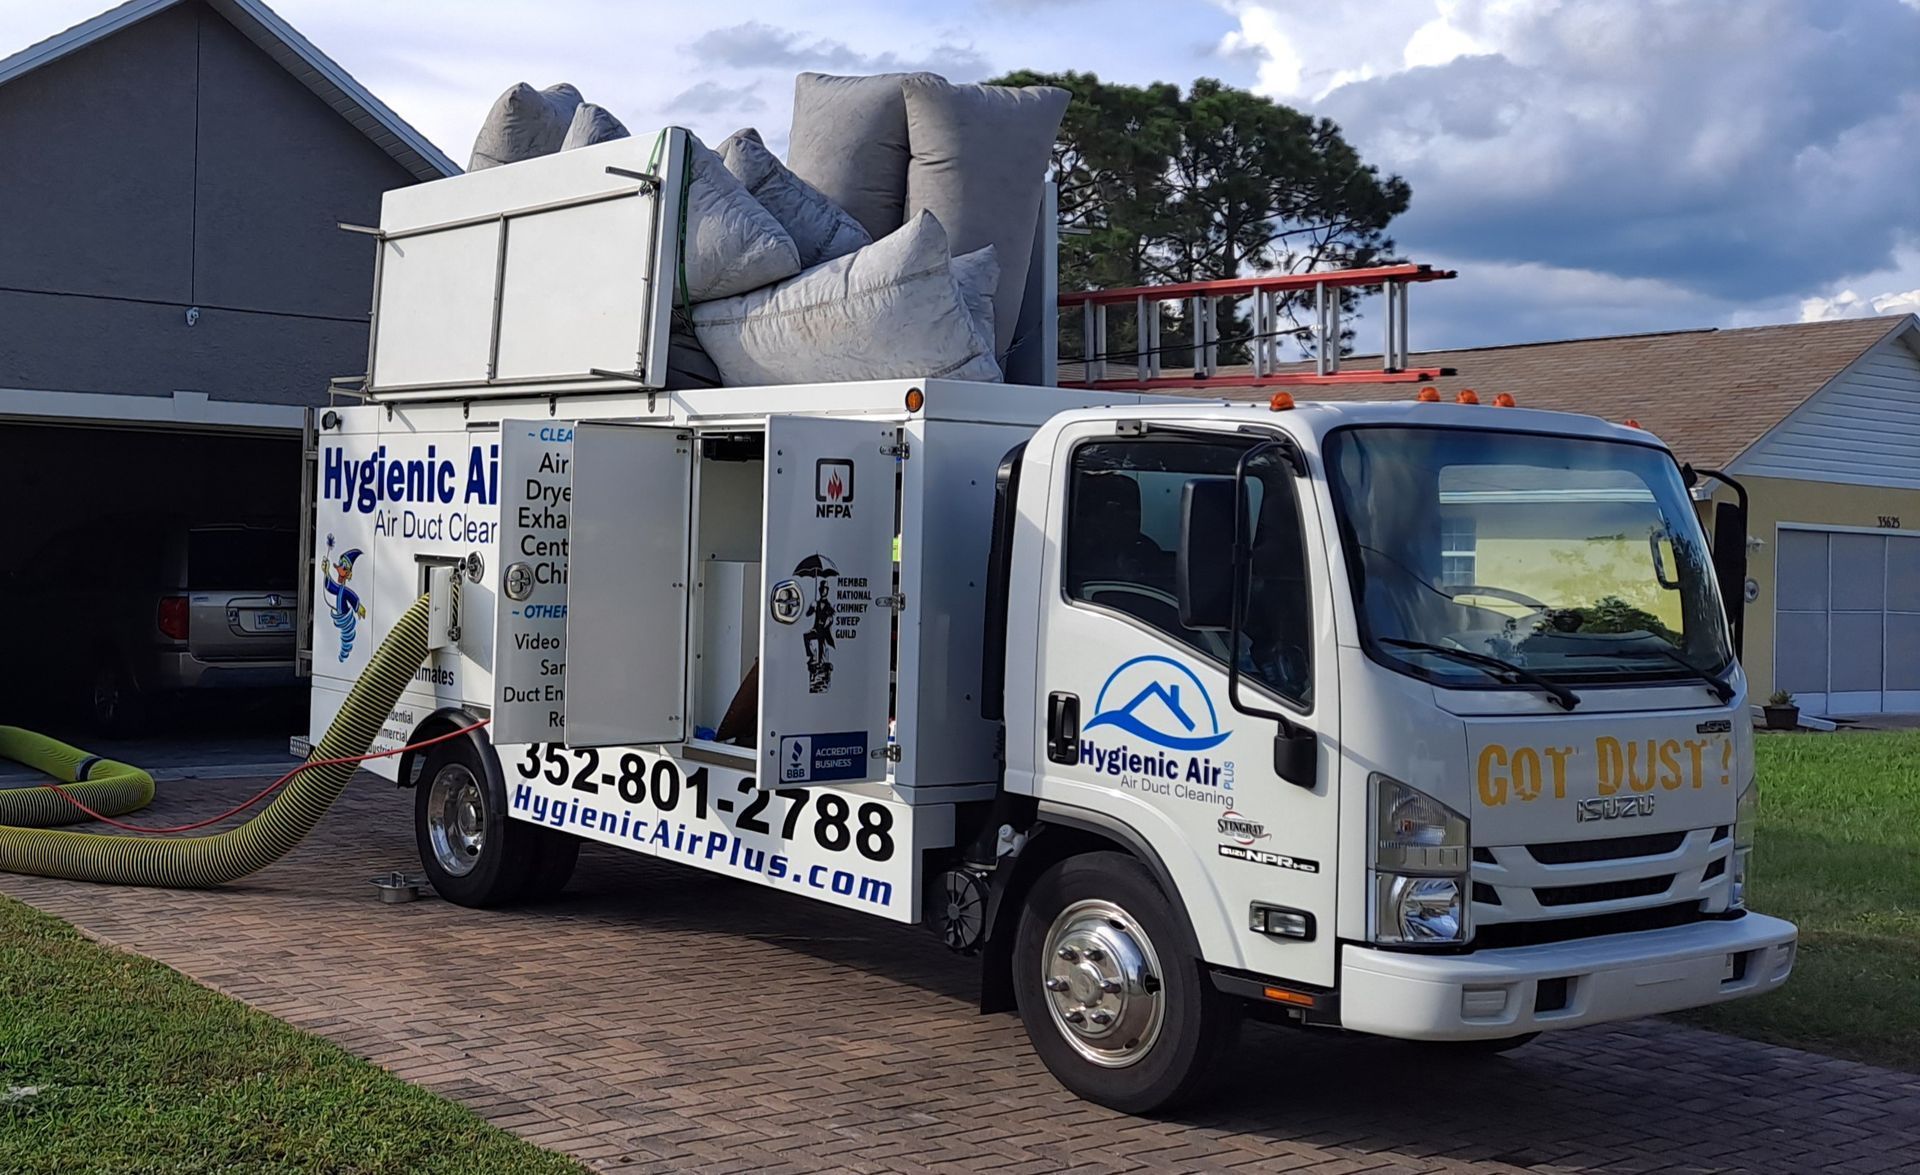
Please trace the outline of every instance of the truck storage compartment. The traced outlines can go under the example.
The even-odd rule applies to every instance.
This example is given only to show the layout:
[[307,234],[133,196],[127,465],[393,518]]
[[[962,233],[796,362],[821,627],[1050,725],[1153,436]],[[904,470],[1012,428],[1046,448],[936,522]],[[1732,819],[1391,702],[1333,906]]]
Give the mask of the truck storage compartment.
[[757,430],[700,434],[695,478],[694,659],[688,670],[695,741],[728,745],[751,755],[757,744],[757,694],[752,676],[757,663],[762,608],[761,569],[765,433]]

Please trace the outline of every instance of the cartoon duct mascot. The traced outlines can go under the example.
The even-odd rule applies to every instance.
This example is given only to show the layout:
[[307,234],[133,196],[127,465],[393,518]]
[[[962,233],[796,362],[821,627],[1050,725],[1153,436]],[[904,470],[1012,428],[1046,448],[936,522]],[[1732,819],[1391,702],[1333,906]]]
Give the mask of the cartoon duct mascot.
[[336,559],[333,554],[336,538],[330,534],[327,540],[327,547],[325,588],[328,596],[331,617],[340,634],[339,661],[344,662],[349,658],[355,637],[358,620],[366,617],[366,609],[357,593],[348,584],[353,575],[355,563],[363,551],[358,548],[347,550]]

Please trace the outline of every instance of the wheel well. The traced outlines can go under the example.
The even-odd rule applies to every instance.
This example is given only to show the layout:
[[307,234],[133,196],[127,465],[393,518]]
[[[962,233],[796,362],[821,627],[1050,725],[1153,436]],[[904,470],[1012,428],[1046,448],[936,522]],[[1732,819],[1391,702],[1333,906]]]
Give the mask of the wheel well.
[[982,951],[981,1012],[1013,1010],[1012,949],[1026,895],[1042,872],[1065,859],[1096,852],[1117,852],[1136,858],[1149,869],[1176,914],[1176,922],[1186,939],[1179,946],[1197,958],[1198,947],[1170,874],[1152,848],[1129,827],[1090,813],[1065,814],[1049,811],[1028,830],[1026,842],[1011,860],[1002,862],[993,875],[986,917],[985,942]]
[[[410,744],[443,735],[480,721],[476,715],[458,707],[447,707],[436,711],[416,726],[407,740]],[[396,782],[399,787],[410,788],[418,784],[417,772],[424,767],[427,751],[409,750],[400,755]],[[497,757],[484,730],[469,731],[464,737],[471,742],[489,772],[498,773]]]

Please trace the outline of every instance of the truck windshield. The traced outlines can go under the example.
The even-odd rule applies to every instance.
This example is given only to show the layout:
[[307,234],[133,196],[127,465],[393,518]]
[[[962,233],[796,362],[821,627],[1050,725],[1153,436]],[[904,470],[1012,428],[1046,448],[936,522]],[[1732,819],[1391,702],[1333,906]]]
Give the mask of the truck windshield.
[[1632,443],[1475,429],[1363,426],[1330,433],[1326,446],[1329,475],[1348,551],[1363,636],[1374,659],[1444,685],[1484,686],[1490,674],[1449,649],[1490,656],[1555,681],[1592,682],[1720,677],[1731,656],[1706,540],[1673,460],[1660,449]]

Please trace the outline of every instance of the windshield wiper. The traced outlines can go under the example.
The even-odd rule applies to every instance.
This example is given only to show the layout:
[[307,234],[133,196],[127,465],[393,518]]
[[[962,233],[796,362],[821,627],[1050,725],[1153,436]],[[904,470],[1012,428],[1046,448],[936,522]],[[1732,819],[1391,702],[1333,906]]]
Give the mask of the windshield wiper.
[[1621,655],[1648,654],[1661,657],[1686,670],[1708,687],[1722,705],[1727,704],[1734,698],[1735,690],[1728,682],[1703,669],[1671,649],[1651,646],[1643,646],[1610,651],[1579,652],[1564,654],[1569,657],[1582,658],[1616,657]]
[[1487,671],[1492,675],[1505,677],[1512,683],[1530,685],[1550,695],[1564,710],[1571,711],[1577,707],[1581,699],[1575,692],[1540,675],[1504,659],[1490,655],[1428,642],[1382,637],[1379,643],[1396,647],[1442,655]]

